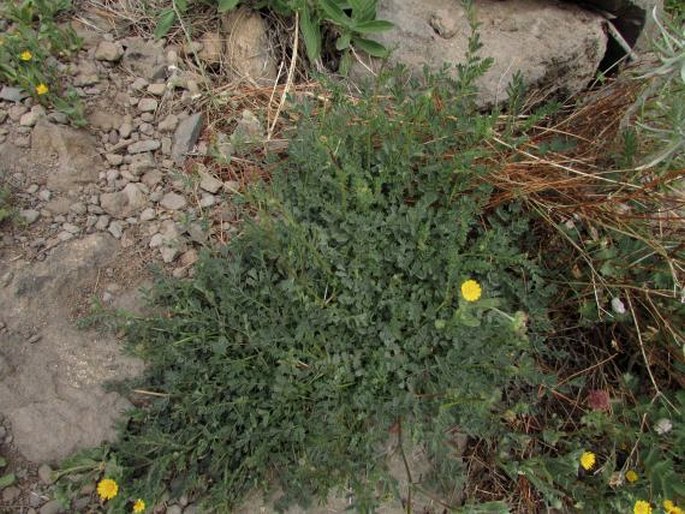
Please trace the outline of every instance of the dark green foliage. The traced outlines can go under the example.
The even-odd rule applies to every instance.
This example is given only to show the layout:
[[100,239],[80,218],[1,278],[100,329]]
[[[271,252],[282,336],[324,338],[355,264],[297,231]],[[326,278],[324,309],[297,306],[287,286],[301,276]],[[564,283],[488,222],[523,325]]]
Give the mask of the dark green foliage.
[[[542,320],[546,291],[535,266],[522,248],[528,228],[524,214],[515,204],[492,213],[483,211],[492,190],[483,179],[488,170],[481,162],[494,119],[477,113],[472,100],[472,80],[478,76],[469,66],[457,81],[441,76],[407,87],[396,72],[360,101],[350,101],[337,92],[325,112],[306,105],[287,159],[269,182],[254,190],[253,203],[260,215],[218,255],[204,254],[191,281],[162,281],[153,298],[168,314],[131,326],[131,342],[150,363],[144,387],[170,395],[135,413],[121,442],[115,449],[120,463],[148,494],[170,479],[183,490],[208,491],[212,506],[233,505],[250,489],[274,477],[284,489],[286,502],[326,496],[330,488],[347,484],[354,489],[359,510],[371,508],[375,487],[384,470],[384,445],[391,437],[389,428],[401,421],[408,436],[426,447],[437,470],[458,480],[459,461],[452,456],[449,429],[480,436],[496,435],[503,410],[525,396],[522,391],[536,379],[523,310],[534,324]],[[480,301],[469,303],[459,296],[460,284],[468,278],[479,280],[484,292]]]

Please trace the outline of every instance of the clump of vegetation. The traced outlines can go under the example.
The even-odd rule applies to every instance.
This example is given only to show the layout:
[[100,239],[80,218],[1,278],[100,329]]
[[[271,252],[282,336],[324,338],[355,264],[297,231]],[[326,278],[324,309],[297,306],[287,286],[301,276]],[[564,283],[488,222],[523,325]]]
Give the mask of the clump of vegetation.
[[80,47],[80,41],[72,29],[58,24],[57,19],[59,14],[71,9],[71,0],[10,0],[0,5],[0,21],[8,27],[0,37],[0,81],[20,88],[39,102],[48,105],[52,105],[65,113],[77,124],[83,124],[83,111],[77,94],[64,86],[57,70],[57,59],[67,58]]
[[[520,80],[513,81],[507,115],[480,113],[475,106],[475,81],[490,63],[477,57],[478,37],[473,34],[467,63],[454,70],[408,83],[401,69],[384,75],[359,98],[350,98],[332,84],[326,100],[302,104],[286,155],[266,181],[255,185],[245,200],[246,221],[240,237],[202,256],[191,280],[160,279],[150,298],[162,314],[125,323],[132,349],[148,361],[147,375],[136,385],[149,399],[132,413],[119,442],[78,456],[64,465],[62,484],[76,490],[81,479],[102,485],[97,494],[111,513],[153,505],[162,495],[200,497],[210,509],[226,512],[254,488],[280,487],[279,507],[322,499],[339,487],[350,493],[356,510],[369,512],[390,495],[411,503],[411,495],[427,491],[439,497],[457,485],[465,486],[464,512],[539,512],[551,507],[565,511],[678,514],[684,506],[685,381],[683,284],[682,201],[675,186],[682,177],[682,152],[669,145],[681,117],[659,115],[677,108],[682,77],[672,72],[616,80],[582,101],[522,112],[525,95]],[[430,458],[431,472],[402,491],[387,471],[388,442],[419,444]],[[467,435],[466,449],[458,454],[456,440]],[[647,127],[658,128],[656,140],[646,136]]]

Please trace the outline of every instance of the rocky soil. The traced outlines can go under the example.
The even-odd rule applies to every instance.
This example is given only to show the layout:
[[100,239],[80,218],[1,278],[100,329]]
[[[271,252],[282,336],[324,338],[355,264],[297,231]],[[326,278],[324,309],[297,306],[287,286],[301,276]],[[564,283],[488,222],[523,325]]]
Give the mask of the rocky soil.
[[[122,355],[115,334],[78,329],[75,322],[90,312],[93,303],[134,312],[141,307],[139,288],[149,283],[151,263],[161,265],[177,278],[187,276],[197,258],[197,251],[211,238],[227,239],[236,229],[229,223],[231,198],[240,187],[234,182],[225,183],[202,168],[186,166],[187,155],[205,155],[208,143],[200,139],[204,119],[193,105],[199,92],[195,76],[180,71],[177,49],[134,37],[115,40],[110,33],[76,25],[86,44],[72,65],[63,69],[87,105],[87,128],[73,129],[63,114],[46,110],[12,87],[0,88],[0,179],[11,187],[18,214],[14,224],[3,226],[0,247],[0,453],[10,463],[0,474],[15,473],[16,483],[1,490],[0,512],[50,514],[64,511],[53,498],[51,467],[77,449],[95,445],[114,436],[113,423],[130,404],[130,400],[102,387],[111,380],[134,376],[142,370],[142,362]],[[97,507],[92,490],[84,490],[70,512],[88,512]],[[258,119],[248,111],[241,126],[255,133],[262,131]],[[196,511],[189,503],[161,506],[161,512],[176,513]]]

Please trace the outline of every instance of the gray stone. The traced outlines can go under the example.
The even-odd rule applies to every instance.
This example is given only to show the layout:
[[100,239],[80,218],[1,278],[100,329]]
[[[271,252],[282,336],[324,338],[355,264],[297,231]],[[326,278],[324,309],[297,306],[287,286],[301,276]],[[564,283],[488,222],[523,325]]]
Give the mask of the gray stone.
[[87,213],[87,209],[86,205],[82,202],[75,202],[77,203],[73,203],[70,207],[70,211],[78,215],[83,215]]
[[[521,71],[526,86],[543,90],[548,93],[573,94],[582,90],[594,76],[607,47],[607,37],[604,30],[605,20],[603,16],[574,5],[563,5],[543,0],[509,0],[505,2],[489,0],[477,3],[476,14],[480,25],[478,30],[483,47],[478,54],[494,58],[494,64],[478,82],[478,103],[485,106],[507,100],[507,86],[516,72]],[[450,0],[383,0],[379,3],[378,18],[394,22],[396,29],[370,36],[388,48],[395,48],[390,57],[391,63],[403,63],[412,73],[421,74],[425,65],[434,70],[442,68],[445,63],[463,63],[470,33],[469,22],[463,8]],[[364,65],[373,70],[379,69],[381,61],[365,57],[365,63],[353,66],[352,78],[366,73]]]
[[117,166],[121,164],[122,164],[123,160],[123,156],[122,156],[118,154],[109,153],[104,155],[108,163],[113,166]]
[[7,86],[3,86],[0,90],[0,100],[17,103],[21,102],[25,98],[29,95],[24,91],[18,88]]
[[62,242],[65,242],[71,240],[74,236],[75,235],[67,231],[61,231],[61,232],[57,234],[57,239]]
[[114,62],[119,61],[124,54],[124,50],[121,44],[117,42],[101,41],[98,45],[95,51],[95,59],[105,61]]
[[42,514],[60,514],[64,512],[64,509],[61,504],[58,500],[51,500],[45,504],[40,508],[39,513]]
[[129,183],[121,191],[113,193],[105,193],[100,196],[100,204],[106,213],[115,218],[123,219],[135,214],[139,211],[144,208],[147,202],[145,193],[138,184],[133,183]]
[[138,176],[147,171],[155,168],[156,164],[153,155],[149,152],[144,152],[146,153],[136,154],[131,156],[131,161],[129,164],[129,170],[134,176]]
[[38,469],[38,475],[40,479],[44,484],[49,485],[54,482],[53,471],[51,467],[47,464],[42,464]]
[[13,502],[21,495],[21,491],[18,487],[14,486],[5,487],[2,491],[2,498],[3,502],[7,502],[8,503]]
[[107,215],[99,215],[95,227],[98,230],[105,230],[109,224],[111,218]]
[[214,195],[205,193],[202,197],[199,202],[200,207],[205,208],[211,207],[212,206],[216,204],[216,198]]
[[38,105],[33,107],[29,112],[25,114],[20,118],[19,123],[22,126],[29,127],[33,127],[45,114],[45,110],[42,106]]
[[79,227],[70,223],[66,223],[62,225],[63,230],[67,232],[75,235],[79,233],[81,230]]
[[158,129],[162,132],[170,132],[174,131],[177,126],[179,121],[177,116],[173,114],[170,114],[163,120],[158,124]]
[[159,141],[151,139],[149,140],[144,140],[136,142],[132,144],[128,147],[128,153],[133,154],[154,151],[158,149],[161,145]]
[[146,208],[140,215],[140,220],[144,222],[153,220],[156,216],[156,211],[152,208]]
[[126,121],[122,123],[122,124],[119,128],[119,134],[121,138],[126,139],[130,136],[133,130],[133,126],[131,122],[130,121]]
[[15,105],[9,108],[8,113],[9,118],[13,121],[18,122],[21,118],[28,110],[26,106],[22,104],[18,104],[20,105]]
[[222,181],[219,180],[203,170],[200,174],[200,188],[210,193],[215,194],[221,189],[223,185]]
[[171,505],[166,508],[166,514],[182,514],[183,510],[181,506],[177,505]]
[[266,23],[259,13],[242,7],[226,13],[221,21],[222,35],[225,40],[223,57],[227,68],[235,79],[248,79],[264,85],[273,83],[277,76],[276,61],[271,51],[271,46]]
[[177,210],[182,209],[186,206],[187,202],[184,196],[178,194],[173,192],[169,192],[164,195],[161,200],[160,205],[164,208],[168,210]]
[[144,90],[149,84],[149,82],[145,79],[141,77],[135,79],[131,85],[131,87],[134,91],[138,91],[139,92]]
[[104,169],[103,162],[97,150],[97,144],[93,137],[86,132],[61,125],[56,125],[41,119],[35,127],[32,134],[31,156],[35,162],[42,163],[56,168],[47,173],[47,188],[56,191],[68,191],[75,190],[81,185],[97,181],[100,170]]
[[147,88],[147,92],[155,96],[161,96],[165,93],[166,89],[166,85],[162,83],[157,83],[153,84],[150,84]]
[[146,123],[141,123],[141,124],[138,129],[141,134],[143,134],[147,136],[152,136],[154,133],[154,128],[152,124],[145,122]]
[[120,239],[122,236],[124,227],[122,222],[114,220],[110,223],[108,227],[108,231],[111,235],[117,239]]
[[153,188],[162,181],[162,174],[159,170],[153,169],[144,174],[141,179],[142,183],[148,187]]
[[50,190],[43,190],[38,193],[38,197],[41,201],[48,202],[50,199],[52,194]]
[[142,112],[153,112],[157,109],[158,103],[156,99],[150,98],[142,98],[138,103],[138,109]]
[[202,114],[198,112],[181,121],[174,134],[174,138],[172,150],[172,157],[177,161],[182,159],[194,146],[199,136],[202,125]]
[[168,263],[166,264],[173,262],[179,254],[179,249],[174,246],[168,246],[162,245],[159,249],[163,262]]
[[7,111],[0,109],[0,124],[3,124],[6,120],[8,116],[8,115]]
[[61,112],[50,112],[47,117],[49,121],[59,124],[63,124],[64,125],[68,124],[68,118],[66,114]]
[[171,138],[167,137],[162,137],[161,140],[161,151],[163,155],[171,155],[172,146],[172,142]]
[[28,224],[32,224],[38,220],[40,216],[40,214],[38,211],[31,209],[20,210],[20,215],[23,220]]

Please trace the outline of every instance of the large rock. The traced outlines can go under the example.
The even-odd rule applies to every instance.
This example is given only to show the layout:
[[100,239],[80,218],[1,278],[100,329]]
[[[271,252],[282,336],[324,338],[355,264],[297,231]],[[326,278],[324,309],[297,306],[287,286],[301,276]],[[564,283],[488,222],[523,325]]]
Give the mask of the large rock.
[[47,175],[47,188],[54,191],[70,191],[81,185],[96,181],[100,171],[104,169],[104,163],[98,152],[98,143],[89,133],[62,125],[57,125],[41,120],[33,130],[31,138],[31,159],[35,162],[53,168]]
[[226,13],[221,23],[225,47],[224,51],[225,63],[232,75],[237,79],[246,79],[263,84],[272,84],[277,76],[276,62],[271,51],[266,24],[262,17],[257,13],[248,9],[242,8]]
[[[548,0],[482,0],[475,3],[480,36],[483,46],[479,55],[494,58],[494,65],[479,81],[479,103],[486,105],[507,99],[507,86],[516,72],[521,71],[526,85],[564,94],[571,94],[582,90],[594,76],[605,52],[607,39],[604,29],[604,17],[577,6]],[[452,0],[381,0],[377,17],[394,22],[396,29],[375,35],[374,39],[393,50],[391,61],[406,64],[410,70],[419,73],[426,64],[435,71],[447,63],[463,63],[471,30],[464,8]],[[376,69],[381,65],[378,61],[370,60],[367,64]],[[359,73],[362,67],[355,67],[355,73]]]
[[16,447],[28,460],[41,463],[58,461],[76,450],[97,445],[106,440],[111,440],[116,434],[113,424],[130,405],[126,399],[102,386],[107,382],[134,376],[142,371],[142,362],[119,354],[118,344],[113,335],[94,330],[79,330],[71,321],[78,304],[90,296],[104,275],[104,270],[116,262],[118,245],[114,239],[104,234],[96,234],[62,244],[43,262],[0,262],[0,276],[9,273],[12,278],[6,287],[0,289],[0,316],[8,327],[0,335],[0,352],[7,364],[0,378],[0,412],[10,424]]

